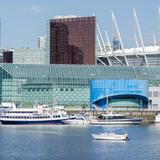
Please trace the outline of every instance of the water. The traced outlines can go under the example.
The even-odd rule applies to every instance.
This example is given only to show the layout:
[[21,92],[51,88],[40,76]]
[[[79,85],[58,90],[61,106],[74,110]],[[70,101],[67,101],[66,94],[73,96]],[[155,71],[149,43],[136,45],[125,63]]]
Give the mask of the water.
[[155,125],[150,125],[140,126],[136,125],[123,127],[128,131],[130,140],[126,142],[124,141],[120,142],[110,141],[103,141],[93,140],[91,133],[103,132],[104,128],[100,126],[0,126],[0,160],[137,160],[160,160],[160,124]]

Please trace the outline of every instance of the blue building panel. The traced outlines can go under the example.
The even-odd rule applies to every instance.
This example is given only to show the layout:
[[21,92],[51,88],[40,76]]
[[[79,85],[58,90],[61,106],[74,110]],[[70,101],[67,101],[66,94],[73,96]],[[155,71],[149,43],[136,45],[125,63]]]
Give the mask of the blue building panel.
[[148,99],[148,81],[146,80],[137,80],[119,79],[111,79],[107,80],[91,80],[90,83],[90,105],[92,110],[94,105],[102,108],[104,109],[109,105],[112,107],[128,107],[145,108],[147,107]]

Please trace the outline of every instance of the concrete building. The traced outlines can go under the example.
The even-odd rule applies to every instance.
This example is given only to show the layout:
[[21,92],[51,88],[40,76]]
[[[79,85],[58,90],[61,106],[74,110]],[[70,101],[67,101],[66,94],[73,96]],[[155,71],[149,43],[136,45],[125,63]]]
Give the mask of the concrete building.
[[38,48],[40,48],[45,49],[46,47],[46,35],[42,36],[39,36],[37,40],[38,40]]
[[14,49],[13,54],[13,63],[16,64],[48,64],[48,58],[46,50],[42,48],[31,49],[29,48],[20,48],[18,49]]
[[149,88],[149,108],[152,109],[160,109],[160,86],[156,85],[158,86],[153,86]]

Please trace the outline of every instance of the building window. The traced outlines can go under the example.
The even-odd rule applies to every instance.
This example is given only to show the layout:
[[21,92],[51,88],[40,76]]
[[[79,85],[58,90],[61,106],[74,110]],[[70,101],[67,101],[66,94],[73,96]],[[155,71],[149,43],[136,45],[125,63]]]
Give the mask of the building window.
[[151,106],[155,107],[158,107],[158,104],[154,104]]
[[18,88],[18,92],[20,95],[21,91],[21,88]]
[[158,91],[153,91],[153,97],[158,97]]
[[152,97],[152,91],[149,91],[149,97]]

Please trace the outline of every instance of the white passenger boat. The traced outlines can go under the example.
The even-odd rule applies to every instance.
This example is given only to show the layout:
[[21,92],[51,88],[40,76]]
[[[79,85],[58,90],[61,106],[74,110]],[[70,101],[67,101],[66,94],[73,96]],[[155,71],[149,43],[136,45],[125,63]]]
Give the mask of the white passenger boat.
[[4,106],[5,110],[1,109],[0,114],[0,120],[3,125],[21,124],[65,124],[65,120],[66,120],[69,118],[66,112],[61,108],[59,108],[55,106],[54,108],[43,105],[42,106],[38,105],[37,107],[33,108],[17,108],[15,104],[13,104],[12,107],[8,107],[7,111],[5,107]]
[[89,122],[85,116],[81,114],[76,114],[72,116],[69,116],[69,119],[65,120],[65,123],[68,124],[78,125],[79,124],[89,124]]
[[97,120],[95,120],[91,121],[91,124],[96,125],[105,125],[120,124],[138,124],[142,123],[142,120],[144,119],[140,118],[131,118],[126,116],[122,114],[118,114],[111,112],[107,114],[103,114],[99,115]]
[[160,113],[156,115],[155,118],[155,123],[160,123]]
[[128,134],[120,135],[121,134],[111,133],[103,133],[99,134],[92,134],[93,138],[97,140],[127,140],[128,138]]

